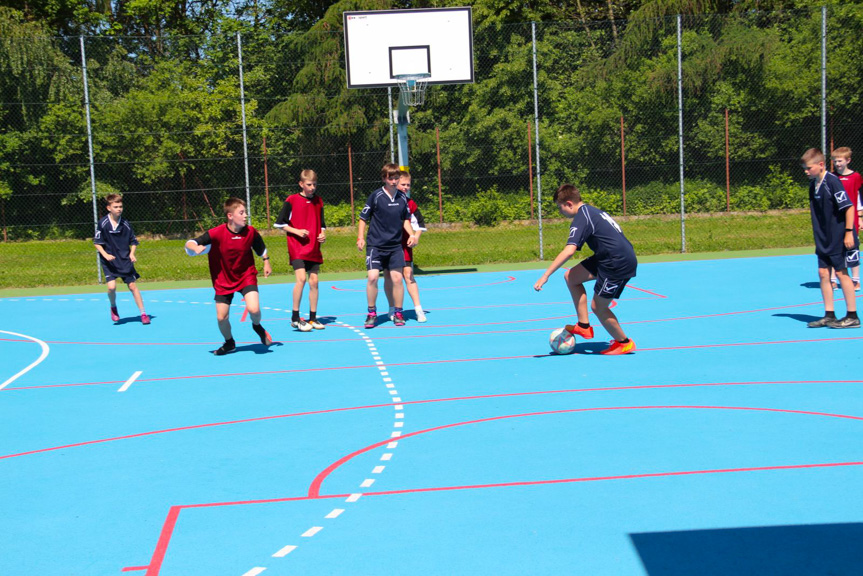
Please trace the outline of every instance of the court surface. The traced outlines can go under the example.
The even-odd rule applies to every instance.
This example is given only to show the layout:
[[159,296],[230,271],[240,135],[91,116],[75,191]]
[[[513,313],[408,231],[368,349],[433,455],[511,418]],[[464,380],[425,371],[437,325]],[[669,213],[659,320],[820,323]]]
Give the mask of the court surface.
[[859,373],[863,330],[806,329],[805,322],[822,314],[814,256],[781,257],[643,264],[615,309],[639,351],[630,356],[601,357],[607,335],[597,323],[595,340],[579,342],[575,356],[550,355],[548,332],[572,320],[572,306],[559,271],[539,294],[531,288],[542,271],[425,275],[418,278],[429,321],[397,328],[389,321],[364,331],[364,281],[322,282],[319,308],[327,329],[304,334],[290,329],[290,284],[261,286],[264,325],[278,342],[267,349],[257,342],[240,300],[231,310],[238,352],[221,358],[209,353],[220,344],[210,288],[143,292],[153,324],[142,326],[128,292],[120,292],[120,324],[110,322],[105,294],[0,299],[0,532],[0,574],[187,576],[457,574],[711,575],[858,574],[863,563],[863,379]]

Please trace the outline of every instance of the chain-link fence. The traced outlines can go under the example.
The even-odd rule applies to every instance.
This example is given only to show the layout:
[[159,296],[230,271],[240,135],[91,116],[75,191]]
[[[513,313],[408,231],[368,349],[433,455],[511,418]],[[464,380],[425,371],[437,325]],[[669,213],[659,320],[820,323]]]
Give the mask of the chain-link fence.
[[[579,185],[588,201],[618,216],[663,215],[805,209],[808,197],[797,158],[809,147],[844,146],[862,150],[860,95],[861,10],[852,6],[825,10],[693,16],[597,23],[579,21],[499,25],[474,23],[475,84],[430,87],[425,106],[413,110],[409,133],[414,195],[430,223],[468,222],[483,225],[556,216],[550,195],[566,180]],[[2,38],[0,45],[0,91],[0,208],[4,240],[89,236],[103,196],[121,191],[139,234],[184,236],[223,220],[219,208],[226,196],[250,197],[254,223],[268,227],[305,167],[317,171],[329,226],[351,226],[367,195],[380,184],[379,167],[393,157],[390,109],[398,89],[346,90],[341,31],[311,31],[275,38],[261,32],[185,37]],[[826,99],[822,104],[822,54],[826,54]],[[696,217],[685,224],[692,230],[700,225]],[[676,245],[685,249],[683,232]]]

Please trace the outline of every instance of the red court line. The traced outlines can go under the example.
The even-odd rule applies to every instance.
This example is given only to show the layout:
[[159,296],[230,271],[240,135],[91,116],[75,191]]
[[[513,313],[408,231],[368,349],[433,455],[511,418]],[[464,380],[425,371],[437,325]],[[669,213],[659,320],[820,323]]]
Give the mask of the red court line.
[[[454,427],[516,418],[585,412],[664,409],[694,409],[748,411],[767,412],[824,416],[863,421],[863,417],[829,413],[770,408],[747,407],[711,406],[662,405],[664,406],[605,407],[568,409],[536,412],[499,416],[448,424],[404,434],[397,440],[401,441],[413,437]],[[308,496],[313,497],[319,496],[321,485],[325,479],[341,466],[355,457],[391,442],[394,438],[387,439],[367,446],[343,457],[333,463],[317,475],[309,487]]]
[[[528,396],[598,392],[604,392],[674,388],[771,385],[798,384],[862,384],[863,380],[784,380],[779,381],[722,382],[667,384],[585,388],[506,393],[420,400],[402,402],[401,405],[416,405],[446,402],[465,401]],[[175,432],[272,420],[301,416],[325,414],[338,412],[392,407],[392,403],[345,407],[258,417],[238,420],[216,422],[144,432],[128,435],[81,442],[4,455],[0,455],[0,460],[72,448]]]
[[[463,289],[492,286],[512,282],[516,280],[516,278],[508,275],[506,280],[482,284],[463,286],[431,288],[424,288],[423,291],[448,290]],[[352,289],[342,288],[332,285],[331,288],[338,291],[353,292],[365,292],[365,288],[359,289]]]
[[135,566],[125,567],[121,569],[122,572],[126,572],[139,571],[147,570],[149,568],[149,564],[144,566]]
[[655,296],[659,298],[666,299],[668,298],[668,296],[662,295],[645,289],[636,287],[631,284],[627,284],[627,286],[626,287]]
[[246,322],[247,317],[248,313],[248,308],[244,306],[243,312],[241,317],[240,322]]

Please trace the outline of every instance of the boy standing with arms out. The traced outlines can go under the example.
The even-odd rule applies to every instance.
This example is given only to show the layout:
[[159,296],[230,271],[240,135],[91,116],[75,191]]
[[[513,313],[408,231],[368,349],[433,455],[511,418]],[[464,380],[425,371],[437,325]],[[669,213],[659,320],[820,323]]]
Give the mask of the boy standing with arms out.
[[140,276],[135,269],[134,264],[137,260],[135,254],[138,243],[130,222],[122,217],[123,203],[121,194],[109,194],[106,198],[108,215],[99,221],[94,240],[94,245],[100,256],[100,260],[106,281],[112,321],[116,322],[120,320],[116,304],[116,279],[121,278],[127,285],[140,311],[141,321],[144,325],[150,324],[150,317],[146,314],[141,294],[135,282]]
[[[831,155],[836,175],[842,184],[852,205],[855,214],[854,221],[855,235],[858,235],[858,246],[859,244],[859,213],[857,209],[860,199],[859,193],[863,183],[863,177],[857,172],[850,169],[848,165],[851,160],[851,149],[847,147],[841,147],[833,151]],[[850,270],[853,283],[856,291],[860,289],[859,266],[859,262],[848,263]]]
[[[295,273],[295,285],[293,291],[293,302],[291,326],[303,332],[307,332],[313,329],[324,330],[324,325],[318,321],[316,315],[319,292],[318,287],[318,275],[322,262],[321,245],[326,239],[326,226],[324,220],[322,199],[316,195],[317,177],[313,170],[303,170],[299,182],[300,192],[293,194],[286,199],[274,226],[286,231],[289,259]],[[301,318],[299,311],[304,287],[308,278],[309,286],[309,301],[310,309],[308,322]]]
[[264,274],[267,278],[272,272],[266,247],[260,234],[251,226],[246,224],[246,207],[242,199],[230,198],[223,203],[228,222],[209,230],[197,238],[187,241],[185,247],[189,255],[208,254],[211,278],[214,285],[218,327],[226,342],[213,353],[218,356],[232,352],[237,347],[232,335],[229,317],[231,303],[236,292],[242,293],[251,320],[253,329],[266,347],[272,344],[272,339],[261,324],[261,314],[258,294],[257,277],[253,251],[264,260]]
[[568,325],[564,328],[571,333],[589,339],[595,334],[589,323],[586,292],[583,283],[596,279],[591,308],[609,334],[614,338],[609,347],[600,353],[607,355],[618,355],[632,353],[636,348],[635,342],[627,337],[610,307],[613,300],[619,298],[630,278],[636,275],[637,261],[633,247],[623,234],[619,226],[607,213],[583,202],[577,188],[570,184],[563,184],[555,193],[553,198],[561,215],[572,218],[568,243],[533,287],[539,292],[552,274],[587,243],[595,253],[567,271],[564,276],[577,311],[578,321],[577,325]]
[[[801,164],[810,181],[809,199],[821,291],[824,302],[825,314],[822,318],[808,323],[808,327],[859,328],[860,322],[857,314],[853,282],[847,272],[848,262],[860,262],[854,225],[854,211],[842,184],[836,176],[826,170],[824,154],[819,150],[811,147],[801,158]],[[835,269],[847,306],[847,315],[840,320],[835,317],[833,294],[830,277],[830,268]]]
[[[405,265],[403,269],[403,277],[409,294],[413,302],[417,321],[424,324],[427,320],[420,301],[418,285],[414,276],[412,250],[413,249],[406,244],[411,235],[403,231],[401,244],[405,259]],[[426,229],[424,219],[417,204],[411,197],[411,176],[409,172],[401,171],[399,177],[397,189],[404,194],[408,200],[408,209],[410,213],[411,226],[415,232],[416,246],[421,235]],[[387,299],[390,304],[389,316],[394,317],[395,309],[393,305],[393,283],[390,275],[386,274],[384,280],[384,286]]]
[[[368,314],[364,323],[366,329],[374,328],[376,321],[376,301],[378,293],[378,279],[382,270],[388,270],[393,284],[393,300],[394,308],[393,321],[396,326],[403,326],[405,322],[402,309],[404,292],[402,271],[405,266],[404,253],[401,246],[402,230],[406,231],[409,235],[406,246],[411,247],[416,246],[416,238],[410,224],[407,197],[397,189],[400,171],[397,165],[388,162],[381,170],[383,185],[369,196],[360,216],[358,227],[357,249],[361,251],[366,250]],[[368,226],[368,238],[365,237]]]

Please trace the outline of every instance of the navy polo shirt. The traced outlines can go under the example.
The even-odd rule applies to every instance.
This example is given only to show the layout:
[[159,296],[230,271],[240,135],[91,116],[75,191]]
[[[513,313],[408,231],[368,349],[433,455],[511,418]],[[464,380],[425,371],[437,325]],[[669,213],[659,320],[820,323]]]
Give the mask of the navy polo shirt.
[[579,251],[585,243],[592,249],[596,256],[597,266],[605,277],[618,279],[634,277],[636,275],[637,261],[633,247],[623,233],[620,227],[606,212],[586,204],[582,204],[572,221],[567,244],[576,246]]
[[845,211],[852,206],[843,185],[837,176],[827,171],[820,185],[814,180],[810,181],[809,193],[810,209],[816,253],[830,255],[842,254],[846,249],[844,245],[845,225]]
[[139,244],[129,221],[121,216],[115,229],[108,215],[99,220],[94,239],[94,244],[102,245],[108,254],[114,256],[115,260],[108,262],[100,255],[103,266],[107,266],[111,272],[121,276],[133,273],[134,268],[130,258],[130,247]]
[[390,197],[382,187],[377,190],[370,195],[359,217],[368,223],[368,231],[366,242],[368,246],[381,249],[393,249],[401,247],[402,233],[404,229],[404,221],[410,219],[410,213],[408,207],[408,200],[403,192],[396,190],[394,197]]

